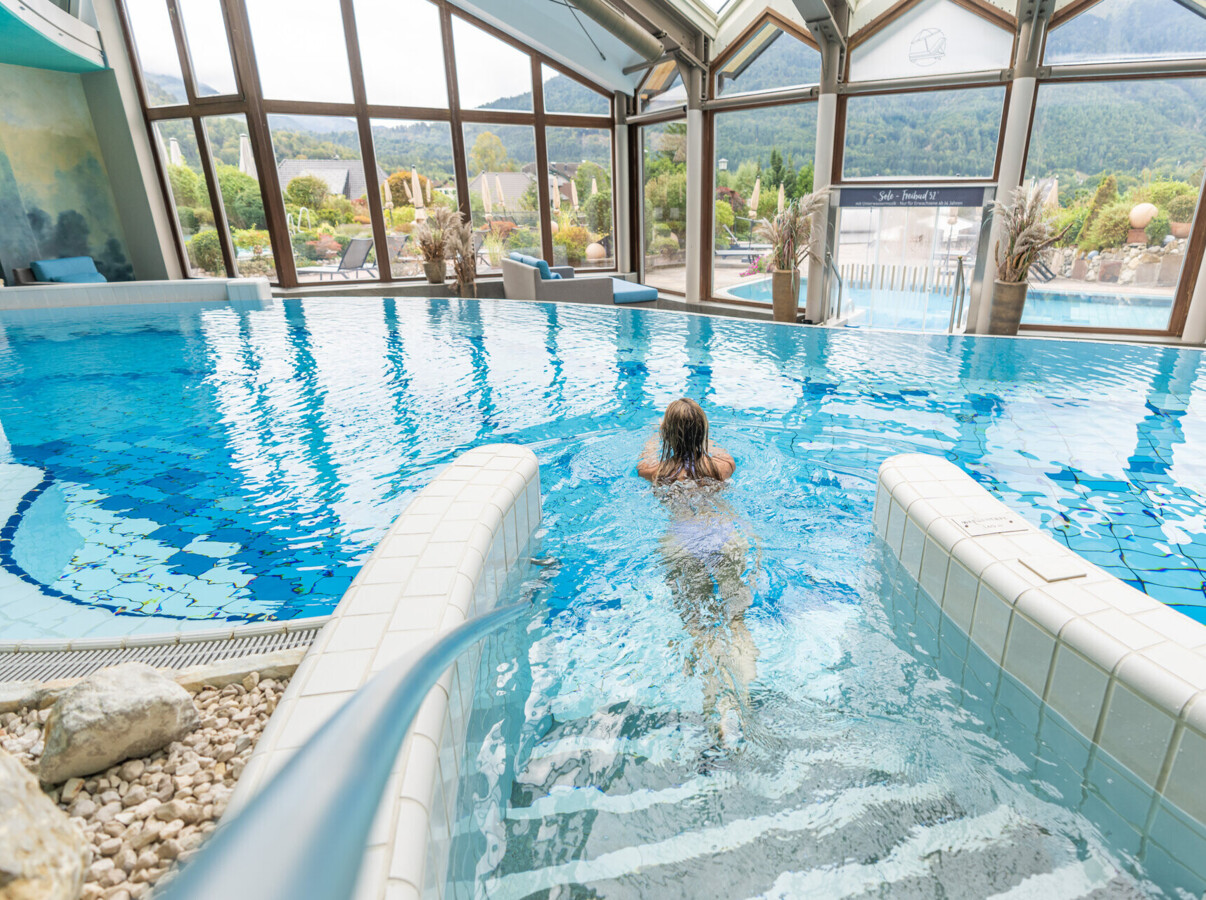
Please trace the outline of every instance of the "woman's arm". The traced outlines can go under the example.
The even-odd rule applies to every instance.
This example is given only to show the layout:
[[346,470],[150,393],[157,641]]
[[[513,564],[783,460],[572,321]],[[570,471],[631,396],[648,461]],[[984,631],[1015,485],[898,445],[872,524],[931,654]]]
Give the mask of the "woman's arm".
[[726,479],[732,476],[736,468],[736,463],[733,457],[727,451],[720,447],[712,445],[710,449],[710,455],[712,459],[716,464],[718,469],[718,474],[721,479]]
[[656,432],[646,441],[637,465],[637,472],[640,477],[652,480],[656,472],[659,461],[659,452],[660,432]]

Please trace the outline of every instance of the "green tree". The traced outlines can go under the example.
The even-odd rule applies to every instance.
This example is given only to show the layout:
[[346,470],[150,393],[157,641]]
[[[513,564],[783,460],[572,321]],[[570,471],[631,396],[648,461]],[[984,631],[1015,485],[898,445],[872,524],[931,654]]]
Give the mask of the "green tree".
[[188,167],[184,165],[169,165],[167,169],[173,196],[177,208],[203,206],[209,208],[208,194],[199,176]]
[[599,193],[586,199],[584,210],[589,230],[594,233],[601,236],[610,234],[612,229],[612,201],[611,192],[600,187]]
[[590,194],[592,179],[596,182],[600,191],[609,191],[611,186],[610,179],[607,169],[593,161],[584,161],[579,166],[575,176],[575,181],[577,188],[580,202],[585,203]]
[[1082,238],[1080,245],[1082,249],[1087,250],[1094,249],[1094,244],[1098,239],[1094,226],[1103,209],[1117,202],[1119,198],[1116,177],[1111,174],[1103,178],[1099,184],[1091,202],[1088,213],[1080,231]]
[[489,172],[512,171],[514,166],[501,139],[491,131],[484,131],[478,135],[470,152],[470,159],[471,167],[474,172]]
[[795,178],[795,189],[792,198],[797,199],[806,195],[812,192],[814,187],[814,179],[815,175],[814,164],[809,163],[801,167]]
[[304,175],[293,178],[287,185],[285,191],[285,198],[286,202],[296,206],[317,210],[325,205],[329,193],[327,183],[322,179],[313,175]]
[[220,164],[216,168],[220,191],[230,228],[239,229],[251,229],[261,227],[266,221],[259,184],[257,180],[241,172],[234,166]]

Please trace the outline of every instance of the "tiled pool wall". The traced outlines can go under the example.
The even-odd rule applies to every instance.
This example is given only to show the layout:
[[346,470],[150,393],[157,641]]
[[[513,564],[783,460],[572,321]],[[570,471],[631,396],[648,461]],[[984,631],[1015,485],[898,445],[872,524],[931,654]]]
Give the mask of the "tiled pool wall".
[[1057,792],[1075,801],[1115,844],[1184,883],[1206,886],[1206,795],[1200,778],[1206,764],[1206,627],[1113,578],[1012,513],[956,466],[938,457],[914,454],[892,457],[880,467],[874,517],[875,528],[918,588],[916,620],[923,635],[920,639],[972,697],[991,695],[992,703],[1016,720],[1013,737],[1054,756],[1053,765],[1041,774],[1064,782]]
[[[530,555],[530,544],[542,516],[539,468],[533,452],[517,445],[493,444],[467,451],[441,472],[413,499],[376,547],[298,669],[237,785],[229,809],[236,813],[322,725],[375,673],[406,655],[417,661],[439,636],[491,608],[509,594]],[[400,751],[369,836],[355,896],[359,900],[419,898],[426,882],[440,884],[451,835],[447,810],[454,802],[457,777],[455,748],[460,747],[482,650],[479,646],[459,659],[428,695]]]
[[98,284],[44,284],[0,288],[0,310],[46,309],[169,302],[262,301],[271,299],[271,291],[267,279],[199,279],[115,282]]

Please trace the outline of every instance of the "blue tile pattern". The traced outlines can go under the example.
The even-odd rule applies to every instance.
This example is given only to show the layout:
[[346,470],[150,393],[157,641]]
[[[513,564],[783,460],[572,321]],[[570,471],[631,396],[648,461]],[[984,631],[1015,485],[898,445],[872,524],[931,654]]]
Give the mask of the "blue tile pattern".
[[[46,475],[0,533],[0,565],[51,595],[137,617],[207,621],[306,617],[330,611],[394,516],[437,467],[468,447],[504,438],[533,445],[542,461],[549,522],[585,522],[582,495],[609,491],[624,476],[664,403],[685,392],[703,401],[750,481],[791,485],[805,504],[822,496],[806,478],[827,477],[855,508],[844,551],[858,556],[869,542],[873,476],[881,460],[899,452],[931,452],[951,458],[1028,519],[1148,594],[1206,622],[1206,431],[1200,414],[1206,395],[1197,350],[1066,341],[1022,341],[842,330],[812,330],[627,309],[561,308],[539,304],[367,299],[288,300],[257,309],[174,306],[0,313],[0,461],[35,467]],[[777,550],[787,567],[807,561],[807,550],[789,542]],[[789,534],[802,514],[783,508],[776,526]]]

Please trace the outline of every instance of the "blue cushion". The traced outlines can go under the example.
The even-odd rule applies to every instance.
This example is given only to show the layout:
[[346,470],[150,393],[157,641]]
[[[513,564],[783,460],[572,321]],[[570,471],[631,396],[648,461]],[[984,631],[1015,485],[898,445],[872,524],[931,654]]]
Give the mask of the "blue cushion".
[[[97,271],[93,259],[89,257],[71,257],[58,259],[35,261],[30,264],[36,280],[47,282],[67,281],[67,276],[90,275],[96,275]],[[100,281],[106,280],[101,276]]]
[[559,273],[552,273],[548,280],[561,280],[563,276]]
[[529,266],[535,267],[539,270],[542,280],[554,280],[554,273],[552,273],[548,264],[545,260],[522,254],[513,251],[510,255],[511,259]]
[[618,278],[612,278],[613,286],[613,302],[618,304],[651,301],[656,300],[658,296],[656,288],[651,287]]
[[97,271],[90,273],[82,273],[65,275],[56,279],[56,283],[106,283],[107,279]]

